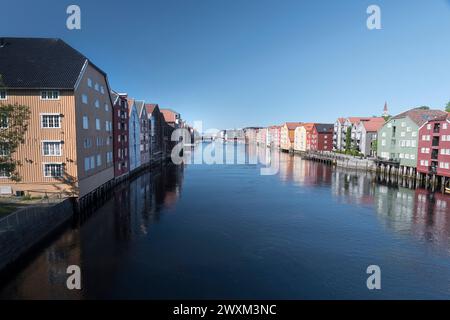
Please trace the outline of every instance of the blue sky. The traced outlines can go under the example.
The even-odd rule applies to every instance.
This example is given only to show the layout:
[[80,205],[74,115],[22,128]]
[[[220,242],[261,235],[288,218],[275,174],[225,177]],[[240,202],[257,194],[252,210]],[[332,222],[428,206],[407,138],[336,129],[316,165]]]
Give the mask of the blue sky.
[[[71,1],[28,1],[16,0],[7,2],[8,17],[0,20],[0,29],[3,36],[60,37],[82,52],[108,73],[110,83],[115,90],[127,92],[134,97],[178,110],[187,121],[202,120],[206,128],[229,128],[256,125],[265,126],[290,121],[333,122],[338,116],[379,115],[386,100],[393,115],[411,107],[425,105],[441,109],[450,98],[450,2],[445,0],[370,0],[325,1],[321,0],[239,0]],[[70,31],[66,29],[66,7],[71,4],[80,5],[82,15],[82,31]],[[381,6],[382,30],[367,30],[366,25],[366,9],[371,3]]]

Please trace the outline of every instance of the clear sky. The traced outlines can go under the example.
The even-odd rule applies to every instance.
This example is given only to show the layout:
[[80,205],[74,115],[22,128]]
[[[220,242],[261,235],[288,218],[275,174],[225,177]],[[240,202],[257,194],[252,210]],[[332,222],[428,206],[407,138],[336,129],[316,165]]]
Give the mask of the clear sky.
[[[42,1],[2,0],[5,13],[0,21],[1,36],[60,37],[83,53],[108,73],[111,86],[118,91],[128,92],[131,96],[178,110],[187,121],[202,120],[206,128],[230,128],[257,125],[265,126],[290,121],[333,122],[339,116],[379,115],[386,100],[393,115],[411,107],[425,105],[441,109],[450,98],[450,2],[446,0],[353,0],[337,1],[327,0],[195,0],[123,1],[46,0]],[[74,3],[81,7],[82,30],[70,32],[66,27],[66,7]],[[374,3],[381,7],[382,30],[368,30],[366,26],[367,7]]]

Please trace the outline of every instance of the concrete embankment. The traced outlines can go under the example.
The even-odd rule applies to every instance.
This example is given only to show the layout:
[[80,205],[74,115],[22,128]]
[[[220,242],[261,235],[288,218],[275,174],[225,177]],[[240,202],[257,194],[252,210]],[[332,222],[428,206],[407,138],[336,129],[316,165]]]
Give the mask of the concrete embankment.
[[336,166],[348,169],[360,170],[376,172],[377,170],[377,166],[376,162],[370,159],[367,159],[338,154],[330,153],[309,152],[301,153],[300,154],[303,158],[316,161],[328,163]]
[[35,247],[65,224],[69,222],[73,216],[74,208],[74,200],[70,198],[59,203],[51,205],[42,205],[22,209],[0,220],[0,272],[4,272],[19,259]]

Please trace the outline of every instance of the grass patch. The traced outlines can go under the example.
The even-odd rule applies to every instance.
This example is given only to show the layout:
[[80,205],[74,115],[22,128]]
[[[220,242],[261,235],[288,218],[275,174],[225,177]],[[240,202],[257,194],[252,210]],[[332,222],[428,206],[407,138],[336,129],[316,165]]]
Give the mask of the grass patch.
[[2,218],[12,213],[21,207],[21,205],[10,203],[0,203],[0,218]]

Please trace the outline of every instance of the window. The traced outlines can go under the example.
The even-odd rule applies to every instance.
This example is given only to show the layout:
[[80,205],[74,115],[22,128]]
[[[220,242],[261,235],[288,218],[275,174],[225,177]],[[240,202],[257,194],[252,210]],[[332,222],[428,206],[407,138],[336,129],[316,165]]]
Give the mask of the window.
[[92,79],[88,78],[87,81],[88,87],[92,88]]
[[100,104],[98,98],[95,102],[95,107],[98,108],[100,107]]
[[1,144],[0,145],[0,157],[3,156],[9,156],[10,152],[9,154],[9,149],[7,144],[3,143]]
[[[386,132],[382,132],[382,137],[386,137]],[[154,120],[152,117],[152,129],[154,125]]]
[[83,129],[88,129],[89,127],[89,121],[87,116],[83,116]]
[[100,91],[103,95],[105,92],[104,87],[102,86],[100,86]]
[[1,129],[5,129],[8,128],[8,119],[7,114],[3,113],[4,114],[0,114],[0,127]]
[[415,131],[411,133],[412,138],[413,137],[416,137],[417,136],[417,132]]
[[91,169],[90,166],[90,159],[89,157],[85,157],[84,160],[84,165],[85,171],[87,171]]
[[95,83],[95,90],[98,91],[99,91],[99,84],[97,83]]
[[88,104],[88,96],[86,94],[82,94],[81,98],[82,96],[82,103],[84,104]]
[[90,159],[90,168],[93,169],[95,168],[95,156],[91,156]]
[[443,129],[447,129],[447,123],[444,123],[443,125]]
[[61,142],[59,141],[44,141],[43,144],[43,155],[46,156],[61,156],[62,152],[61,151]]
[[61,177],[62,175],[62,164],[58,164],[50,163],[48,164],[44,164],[44,177]]
[[412,128],[411,130],[411,127],[407,127],[407,132],[411,132]]
[[108,113],[109,109],[109,106],[106,102],[105,107],[105,111],[107,111]]
[[59,91],[42,91],[41,94],[41,100],[59,100]]
[[415,160],[415,155],[413,154],[411,154],[410,157],[411,160]]
[[431,124],[427,124],[427,130],[431,130]]
[[107,152],[106,154],[107,162],[108,164],[112,162],[113,154],[112,152]]
[[401,124],[401,127],[405,127],[406,125],[405,121],[404,123],[403,121]]
[[99,153],[97,156],[97,167],[100,166],[101,166],[102,162],[101,156]]
[[442,137],[442,141],[446,141],[446,136],[444,134]]
[[86,138],[84,141],[84,148],[91,148],[92,144],[92,142],[90,138]]
[[416,147],[416,141],[415,140],[411,140],[411,147]]
[[386,146],[386,140],[383,139],[381,142],[382,147],[383,146]]
[[7,98],[7,92],[4,90],[0,90],[0,100],[6,100]]
[[101,128],[100,119],[96,119],[96,130],[101,130]]
[[6,169],[0,169],[0,178],[9,178],[10,176],[9,172],[6,171]]
[[61,128],[61,115],[57,114],[42,114],[41,117],[41,127],[44,128]]
[[401,137],[405,137],[406,133],[407,132],[402,131],[401,133]]
[[400,159],[403,159],[404,158],[404,154],[402,153],[400,153],[399,156]]
[[103,144],[103,138],[98,136],[97,136],[96,140],[97,146],[98,147],[102,146]]

